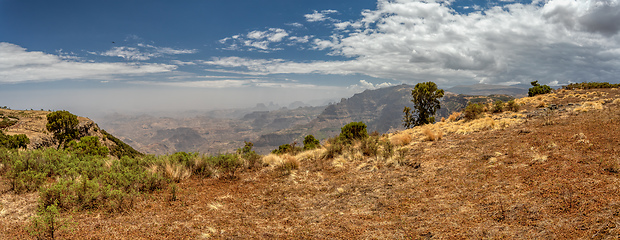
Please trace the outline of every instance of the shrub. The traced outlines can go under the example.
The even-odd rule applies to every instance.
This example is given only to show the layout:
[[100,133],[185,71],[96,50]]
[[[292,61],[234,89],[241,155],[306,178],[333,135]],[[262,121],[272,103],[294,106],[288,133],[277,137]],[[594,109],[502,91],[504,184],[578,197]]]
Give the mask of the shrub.
[[459,120],[460,120],[461,116],[461,112],[452,112],[448,118],[448,121],[453,122]]
[[498,100],[494,102],[492,110],[493,113],[499,113],[503,112],[504,106],[504,102],[500,100]]
[[467,120],[473,120],[478,118],[483,111],[483,107],[482,105],[477,103],[472,103],[470,101],[464,110],[464,118]]
[[367,125],[362,122],[351,122],[341,128],[341,132],[338,139],[345,143],[350,144],[354,140],[361,140],[367,138],[368,136],[367,129],[366,131]]
[[426,128],[422,130],[422,132],[427,138],[427,140],[432,141],[441,140],[443,135],[443,132],[439,131],[441,130],[435,131],[434,131],[429,128]]
[[323,157],[325,159],[331,159],[343,153],[345,143],[344,143],[339,139],[341,138],[333,138],[328,140],[328,146],[327,144],[326,150]]
[[384,159],[387,159],[393,156],[394,152],[394,146],[389,140],[387,141],[381,141],[380,143],[383,147],[382,155]]
[[38,239],[55,239],[55,233],[60,230],[64,230],[69,228],[71,224],[70,220],[66,219],[59,219],[58,216],[59,212],[58,207],[54,204],[44,207],[39,207],[37,214],[31,218],[31,224],[26,228],[30,235],[34,236]]
[[283,176],[289,175],[293,170],[297,170],[299,167],[299,161],[294,157],[289,155],[285,155],[281,158],[283,158],[283,160],[280,164],[275,167],[275,170],[281,174]]
[[568,90],[579,89],[584,89],[603,88],[616,88],[620,87],[620,84],[611,84],[607,82],[586,82],[582,83],[572,83],[566,86],[563,86],[563,88]]
[[374,137],[370,138],[366,138],[361,140],[361,145],[360,147],[363,155],[372,157],[377,155],[378,153],[378,142],[377,144],[378,138]]
[[220,155],[211,157],[210,160],[214,166],[220,170],[223,174],[225,178],[233,179],[236,178],[235,174],[237,170],[243,166],[243,163],[241,159],[239,159],[238,155],[234,154],[222,154]]
[[513,100],[511,100],[507,102],[506,107],[508,110],[514,112],[518,112],[520,110],[520,106]]
[[30,141],[28,137],[24,134],[20,134],[11,136],[12,135],[5,135],[1,130],[0,132],[0,147],[3,147],[11,149],[23,148],[26,149],[28,144],[30,143]]
[[254,151],[252,150],[253,146],[253,143],[251,142],[244,141],[244,147],[237,149],[237,154],[239,155],[246,161],[248,169],[252,169],[258,167],[262,165],[261,161],[262,157]]
[[304,145],[303,150],[311,150],[320,147],[320,142],[312,135],[307,135],[304,139],[303,143]]
[[542,85],[538,84],[538,81],[534,81],[530,83],[533,87],[528,90],[528,96],[531,97],[541,94],[545,94],[550,93],[552,89],[548,86],[546,85]]
[[80,156],[88,155],[105,156],[109,155],[109,150],[106,146],[102,146],[97,136],[86,136],[81,138],[79,142],[77,142],[74,140],[70,141],[67,145],[68,148]]

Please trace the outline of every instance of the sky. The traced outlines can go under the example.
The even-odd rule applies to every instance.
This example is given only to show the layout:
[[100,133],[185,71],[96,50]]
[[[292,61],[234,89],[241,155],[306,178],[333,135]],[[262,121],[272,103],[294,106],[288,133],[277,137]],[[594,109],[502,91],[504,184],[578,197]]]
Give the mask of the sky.
[[60,1],[38,0],[0,0],[0,105],[18,109],[68,110],[83,116],[114,112],[132,112],[202,110],[252,106],[271,102],[285,106],[295,100],[314,103],[347,97],[362,91],[395,85],[433,81],[443,88],[473,84],[525,85],[534,80],[556,87],[573,82],[594,81],[616,83],[620,81],[620,7],[619,0],[536,0],[532,1],[506,0],[493,1],[477,0],[420,1],[416,0],[324,0],[302,1],[278,0],[190,0],[184,1],[142,0],[72,0]]

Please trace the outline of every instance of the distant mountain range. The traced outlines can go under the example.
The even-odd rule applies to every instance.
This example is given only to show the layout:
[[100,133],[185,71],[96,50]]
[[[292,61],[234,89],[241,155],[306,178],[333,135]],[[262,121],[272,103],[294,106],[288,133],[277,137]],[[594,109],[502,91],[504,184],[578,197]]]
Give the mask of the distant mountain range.
[[474,85],[461,85],[455,86],[446,90],[446,91],[458,94],[473,95],[479,95],[486,96],[496,94],[500,94],[509,95],[515,97],[522,97],[527,96],[528,89],[515,86],[492,85],[486,84],[476,84]]
[[[208,112],[197,116],[185,117],[159,117],[147,115],[134,116],[114,114],[98,120],[99,124],[116,136],[141,152],[152,154],[165,154],[179,151],[209,153],[230,152],[243,146],[245,141],[253,142],[258,152],[265,153],[283,144],[296,142],[301,143],[306,135],[311,134],[318,139],[325,139],[339,134],[341,127],[350,122],[359,121],[366,123],[370,132],[375,131],[382,133],[402,130],[402,111],[405,106],[412,107],[411,98],[412,85],[400,85],[374,90],[367,90],[326,106],[312,107],[298,101],[286,107],[281,107],[274,104],[259,104],[251,109],[221,110]],[[508,95],[518,95],[524,93],[523,89],[492,85],[475,85],[471,86],[458,86],[447,90],[436,119],[447,118],[452,112],[462,110],[469,101],[480,102],[490,102],[498,99],[507,100],[512,98]],[[507,95],[475,96],[462,93],[494,93],[494,89],[502,93],[512,93]]]

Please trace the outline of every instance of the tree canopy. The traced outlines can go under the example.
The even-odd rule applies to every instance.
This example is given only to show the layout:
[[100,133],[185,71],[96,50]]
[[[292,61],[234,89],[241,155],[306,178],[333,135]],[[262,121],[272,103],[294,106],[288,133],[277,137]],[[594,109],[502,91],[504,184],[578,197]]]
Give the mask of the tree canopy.
[[58,149],[69,141],[73,140],[77,138],[79,133],[77,127],[79,122],[76,115],[74,115],[67,111],[56,111],[49,114],[47,116],[48,123],[46,125],[47,130],[53,133],[55,138],[59,141]]
[[[439,89],[435,83],[430,81],[428,82],[416,84],[411,93],[414,105],[413,112],[410,107],[405,107],[403,111],[404,115],[403,120],[403,126],[406,128],[410,128],[434,122],[434,116],[437,110],[440,109],[440,103],[439,99],[444,96],[444,89]],[[417,112],[417,116],[413,115]]]

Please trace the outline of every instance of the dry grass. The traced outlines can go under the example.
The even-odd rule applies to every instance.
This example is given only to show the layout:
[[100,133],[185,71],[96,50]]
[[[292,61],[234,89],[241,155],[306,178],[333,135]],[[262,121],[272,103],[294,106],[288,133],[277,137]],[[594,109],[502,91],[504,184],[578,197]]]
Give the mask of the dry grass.
[[448,121],[453,122],[455,122],[457,118],[459,118],[460,117],[462,113],[460,112],[453,112],[453,114],[452,112],[448,118]]
[[181,164],[169,163],[169,162],[164,165],[163,170],[164,176],[178,183],[179,182],[188,178],[191,176],[191,170]]
[[392,144],[396,146],[403,146],[407,145],[412,141],[412,137],[410,131],[403,131],[392,135],[389,139]]
[[437,130],[430,128],[432,127],[427,127],[422,130],[422,134],[426,136],[426,138],[428,141],[432,141],[441,140],[443,136],[443,132],[441,130]]
[[[354,149],[329,160],[326,167],[316,167],[325,149],[295,156],[300,168],[286,177],[275,177],[271,170],[239,172],[239,180],[225,181],[214,178],[201,179],[192,177],[177,184],[180,201],[167,202],[168,193],[162,192],[138,199],[134,210],[126,214],[110,214],[100,211],[69,213],[77,223],[72,232],[57,237],[87,239],[130,238],[189,239],[202,238],[223,239],[539,239],[618,239],[620,235],[620,197],[618,186],[620,179],[620,124],[620,105],[605,103],[602,110],[591,109],[586,112],[560,111],[552,117],[555,124],[541,127],[546,119],[537,114],[526,120],[513,113],[497,114],[472,121],[442,122],[427,127],[444,133],[441,141],[424,141],[423,128],[417,127],[388,137],[393,144],[401,135],[408,135],[411,141],[396,148],[394,158],[364,157]],[[23,222],[8,220],[2,216],[0,239],[24,238]],[[562,91],[560,97],[549,99],[548,104],[576,103],[576,97],[564,98],[575,91]],[[293,156],[265,156],[264,161],[275,167]],[[11,193],[4,193],[0,198],[3,209],[14,200]],[[522,112],[525,116],[535,111],[535,102],[524,106]],[[612,89],[606,97],[619,99],[620,90]],[[7,189],[7,180],[0,178],[0,189]],[[596,97],[586,91],[577,91],[580,95]]]

